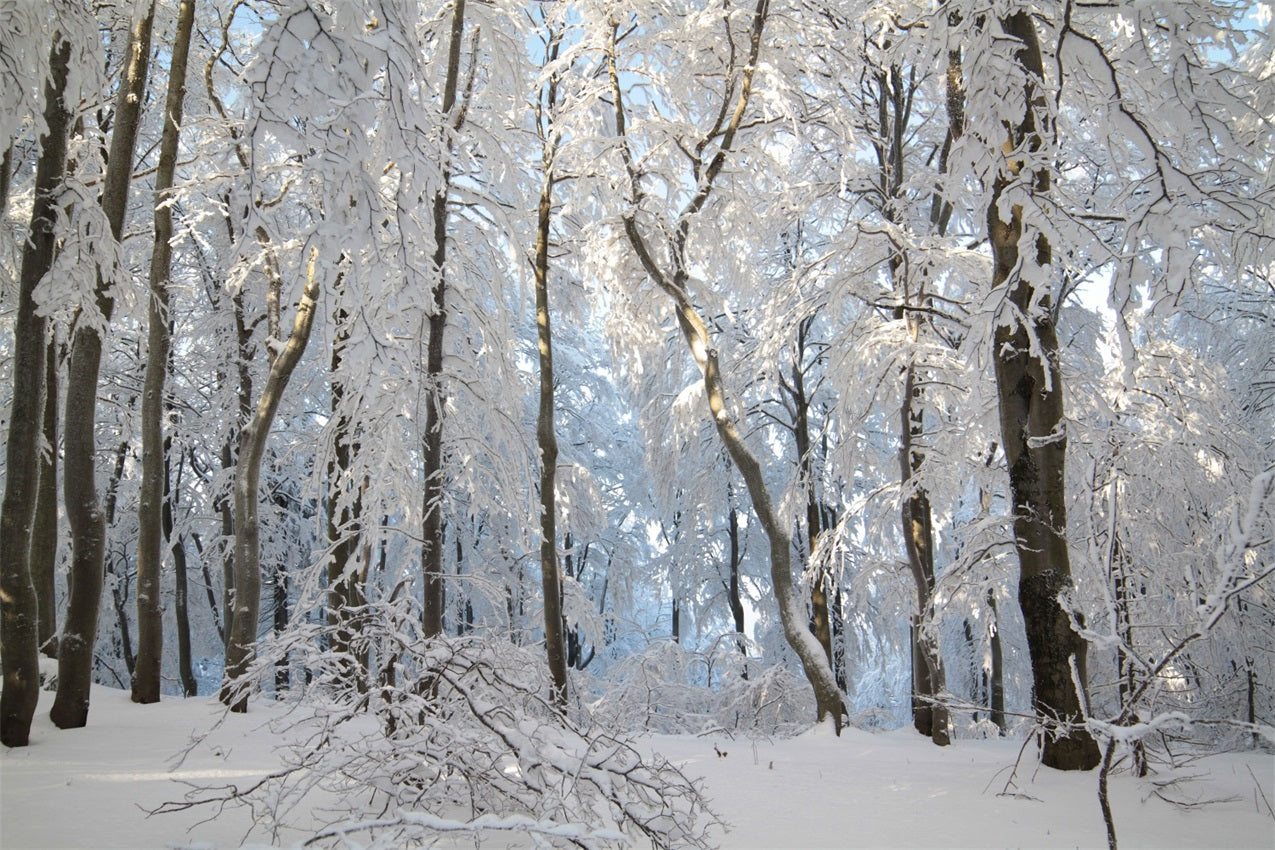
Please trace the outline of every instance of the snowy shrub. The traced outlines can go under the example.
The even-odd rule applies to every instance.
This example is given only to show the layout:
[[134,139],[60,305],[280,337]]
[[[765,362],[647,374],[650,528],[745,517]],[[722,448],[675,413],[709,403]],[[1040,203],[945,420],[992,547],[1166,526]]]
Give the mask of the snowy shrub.
[[[283,768],[252,788],[196,789],[185,803],[246,804],[277,835],[297,813],[297,823],[319,823],[307,845],[387,848],[430,846],[446,836],[515,833],[539,846],[614,847],[645,839],[653,847],[710,847],[709,832],[718,824],[696,786],[664,758],[644,758],[615,728],[566,718],[550,702],[547,670],[542,653],[491,637],[422,639],[415,603],[399,603],[367,606],[359,618],[354,652],[344,657],[312,649],[311,678],[302,699],[275,724],[283,740]],[[266,650],[257,667],[267,671],[283,651],[322,636],[324,626],[314,626],[310,635],[293,629],[287,645]],[[349,655],[379,658],[380,676],[349,675],[361,663]]]
[[720,730],[766,735],[791,735],[807,728],[815,716],[814,700],[808,682],[780,665],[763,666],[757,658],[747,658],[737,650],[734,640],[718,640],[708,652],[693,651],[671,641],[660,641],[613,664],[601,682],[602,694],[591,708],[597,717],[611,726],[670,734],[686,733],[697,734]]

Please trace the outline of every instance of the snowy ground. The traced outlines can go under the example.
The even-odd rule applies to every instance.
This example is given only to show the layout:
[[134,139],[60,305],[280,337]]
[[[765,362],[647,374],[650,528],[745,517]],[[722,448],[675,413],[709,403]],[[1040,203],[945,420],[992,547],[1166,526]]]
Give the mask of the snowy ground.
[[[793,740],[752,742],[746,739],[653,737],[645,741],[703,780],[716,812],[733,827],[720,841],[726,848],[955,847],[1000,848],[1105,846],[1106,839],[1095,796],[1095,777],[1035,769],[1029,756],[1015,769],[1022,741],[963,741],[942,750],[906,730],[874,734],[849,729],[839,740],[823,729]],[[192,811],[147,818],[146,810],[181,797],[187,784],[248,783],[277,766],[272,750],[280,738],[263,726],[270,713],[266,706],[230,719],[178,766],[174,760],[195,731],[208,729],[221,714],[215,701],[167,699],[157,706],[132,706],[126,692],[100,688],[94,690],[89,729],[59,731],[47,720],[52,694],[44,694],[29,748],[0,752],[0,849],[35,848],[222,848],[294,844],[302,834],[272,836],[254,827],[246,810]],[[1121,848],[1275,848],[1275,756],[1253,753],[1212,757],[1191,764],[1167,793],[1196,805],[1175,807],[1155,795],[1153,783],[1121,775],[1114,779],[1112,793]]]

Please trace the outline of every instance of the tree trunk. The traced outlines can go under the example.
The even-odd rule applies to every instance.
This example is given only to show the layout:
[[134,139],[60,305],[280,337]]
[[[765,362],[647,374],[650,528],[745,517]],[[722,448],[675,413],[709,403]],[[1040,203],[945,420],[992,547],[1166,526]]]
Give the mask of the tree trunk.
[[[740,574],[742,557],[741,553],[740,538],[739,516],[734,504],[734,497],[728,486],[728,496],[730,503],[728,514],[729,564],[729,575],[727,587],[727,593],[735,633],[741,636],[737,643],[740,653],[747,658],[747,646],[742,637],[746,624],[741,591]],[[747,680],[747,669],[745,668],[743,677]]]
[[55,247],[56,196],[63,179],[70,116],[62,97],[67,81],[71,44],[65,40],[56,40],[51,50],[50,77],[45,86],[45,133],[41,138],[41,154],[38,162],[29,237],[23,249],[17,313],[14,321],[13,390],[6,455],[5,489],[0,514],[0,658],[3,668],[3,685],[0,694],[0,743],[10,747],[26,746],[38,698],[39,684],[38,661],[39,609],[31,571],[32,530],[39,487],[40,437],[44,405],[46,342],[45,320],[36,312],[34,288],[52,265]]
[[[1034,679],[1034,708],[1043,720],[1068,724],[1082,722],[1081,703],[1070,672],[1073,658],[1084,687],[1086,644],[1074,631],[1057,597],[1072,585],[1066,538],[1065,485],[1064,467],[1066,442],[1061,365],[1050,295],[1037,293],[1034,282],[1023,276],[1020,264],[1048,270],[1053,252],[1044,233],[1036,233],[1029,248],[1035,256],[1019,257],[1024,234],[1022,204],[1009,204],[1009,219],[1002,218],[1002,197],[1012,185],[1038,194],[1048,192],[1051,174],[1044,168],[1020,160],[1005,163],[995,180],[987,209],[988,232],[993,254],[993,289],[1001,293],[1006,308],[995,329],[994,348],[1002,439],[1009,469],[1016,542],[1020,563],[1019,599],[1023,612]],[[1041,49],[1030,14],[1020,11],[1001,23],[1005,33],[1021,43],[1015,57],[1026,78],[1026,112],[1005,143],[1005,151],[1037,154],[1044,145],[1035,110],[1045,108],[1038,88],[1044,75]],[[1092,769],[1100,760],[1099,748],[1084,728],[1067,728],[1046,736],[1042,762],[1057,769]]]
[[[558,448],[554,418],[554,381],[551,318],[548,293],[553,193],[555,183],[554,160],[556,138],[551,124],[552,118],[542,111],[539,117],[543,148],[542,167],[542,186],[539,199],[533,264],[537,323],[539,382],[537,440],[541,455],[540,490],[541,535],[540,552],[546,655],[552,684],[551,700],[561,711],[566,709],[568,687],[562,606],[562,584],[557,549],[555,486]],[[546,84],[542,103],[553,111],[557,100],[557,74],[552,74]],[[547,62],[554,62],[558,56],[559,33],[551,32]]]
[[154,237],[150,266],[147,353],[141,414],[142,464],[138,512],[139,535],[137,553],[138,591],[137,596],[138,656],[132,684],[132,701],[146,705],[160,700],[163,647],[162,569],[163,559],[163,508],[166,461],[162,422],[165,410],[164,395],[170,345],[169,280],[171,275],[173,226],[169,194],[173,186],[183,110],[187,61],[194,18],[194,0],[181,0],[173,42],[158,165],[155,178]]
[[329,627],[329,647],[338,664],[338,675],[347,684],[363,690],[368,663],[367,652],[355,653],[353,646],[356,630],[354,611],[365,604],[364,588],[368,567],[366,556],[360,569],[358,556],[364,540],[362,525],[362,486],[355,487],[346,504],[346,487],[350,485],[354,458],[359,450],[350,419],[343,409],[345,387],[342,369],[344,351],[349,339],[348,317],[344,310],[338,310],[335,319],[336,328],[330,363],[331,407],[335,427],[333,459],[329,468],[327,532],[332,555],[328,565],[327,619]]
[[[426,421],[423,450],[424,477],[422,570],[424,579],[423,630],[426,637],[442,636],[445,605],[443,570],[444,533],[443,520],[444,471],[443,466],[442,437],[444,395],[443,374],[444,339],[447,320],[446,307],[446,270],[448,199],[450,191],[451,164],[444,162],[441,185],[433,200],[434,252],[433,263],[437,279],[433,288],[432,309],[428,325],[426,383]],[[455,0],[451,24],[446,77],[444,83],[442,112],[449,119],[455,106],[460,70],[460,56],[464,27],[465,0]],[[449,153],[453,149],[450,134],[444,147]]]
[[51,327],[45,353],[45,388],[43,415],[43,438],[50,450],[41,453],[38,491],[31,543],[30,566],[39,615],[39,650],[48,658],[57,658],[58,637],[55,575],[59,542],[57,477],[58,469],[58,419],[59,367],[58,344]]
[[234,596],[233,619],[227,629],[226,674],[218,698],[234,712],[246,712],[250,686],[246,678],[254,656],[261,601],[260,529],[259,521],[260,469],[271,427],[283,394],[309,340],[319,291],[316,250],[311,249],[305,286],[296,310],[292,330],[282,351],[274,360],[253,416],[242,431],[234,481]]
[[1008,730],[1005,712],[1003,666],[1003,653],[1000,634],[999,617],[995,600],[995,591],[988,591],[988,601],[991,617],[989,640],[990,669],[990,698],[991,720],[999,729],[1002,735]]
[[816,560],[816,550],[822,530],[822,513],[815,485],[809,420],[810,400],[805,387],[804,363],[807,339],[813,317],[806,317],[798,326],[797,354],[792,368],[792,384],[787,387],[795,413],[793,427],[798,457],[798,470],[806,495],[806,521],[808,562],[811,569],[811,587],[810,591],[812,631],[824,650],[831,666],[833,662],[832,635],[827,593],[828,573]]
[[[68,371],[65,430],[64,499],[71,539],[71,576],[64,630],[60,648],[57,692],[50,716],[59,728],[77,728],[86,725],[89,707],[93,655],[103,579],[106,523],[96,489],[95,464],[95,436],[97,391],[103,344],[103,332],[90,321],[80,321],[74,334]],[[148,73],[154,6],[150,3],[134,23],[129,36],[126,67],[114,107],[112,139],[101,201],[102,208],[117,244],[122,237],[132,173],[133,157]],[[103,321],[109,325],[114,305],[109,282],[99,269],[95,298]]]
[[184,697],[197,696],[197,682],[193,670],[189,612],[188,560],[184,541],[181,535],[175,535],[174,511],[180,496],[180,464],[179,466],[179,487],[172,487],[171,465],[172,459],[172,440],[170,435],[166,440],[162,521],[164,538],[169,540],[174,564],[174,597],[176,633],[178,648],[179,676]]
[[[916,403],[920,396],[914,365],[906,367],[903,396],[900,458],[904,493],[902,512],[905,546],[916,586],[918,599],[918,618],[914,627],[914,678],[916,690],[913,706],[914,722],[918,731],[929,736],[939,747],[951,743],[948,708],[941,702],[941,695],[946,688],[945,675],[936,631],[938,626],[935,595],[936,581],[931,507],[925,490],[912,484],[924,460],[924,455],[915,442],[923,433],[922,415]],[[915,327],[915,320],[909,317],[908,322]]]
[[[748,56],[740,68],[741,78],[727,89],[738,94],[732,110],[724,102],[719,114],[730,121],[713,127],[697,150],[703,151],[711,140],[718,143],[717,151],[706,164],[695,158],[693,167],[699,178],[696,192],[678,216],[676,230],[667,237],[667,255],[673,267],[671,273],[660,265],[640,231],[632,209],[623,218],[625,233],[649,278],[672,299],[679,326],[692,356],[703,377],[705,394],[711,418],[722,441],[744,480],[756,515],[769,541],[771,577],[785,637],[799,659],[815,694],[818,721],[831,720],[839,733],[845,704],[822,644],[811,633],[792,579],[792,541],[785,524],[775,509],[761,467],[726,408],[726,396],[716,349],[712,347],[708,328],[693,303],[687,289],[689,278],[687,251],[691,222],[705,206],[747,111],[768,8],[767,0],[759,0],[752,15]],[[641,198],[641,173],[627,140],[622,91],[616,59],[616,27],[612,26],[608,57],[608,71],[617,135],[624,143],[619,150],[631,183],[632,204]]]

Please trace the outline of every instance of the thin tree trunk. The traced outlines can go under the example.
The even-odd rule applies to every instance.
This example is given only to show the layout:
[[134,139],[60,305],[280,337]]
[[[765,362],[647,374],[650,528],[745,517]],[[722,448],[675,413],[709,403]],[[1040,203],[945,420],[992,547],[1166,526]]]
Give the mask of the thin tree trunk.
[[[712,339],[687,290],[689,271],[687,251],[691,222],[703,208],[720,173],[747,110],[769,1],[759,0],[752,16],[749,52],[740,71],[734,110],[721,109],[719,122],[705,137],[705,147],[713,139],[719,144],[716,152],[707,164],[695,159],[698,188],[678,217],[676,231],[668,236],[667,254],[673,266],[670,274],[659,264],[640,231],[632,209],[623,218],[624,230],[648,277],[671,298],[682,335],[702,376],[709,412],[719,436],[745,482],[753,508],[769,542],[771,577],[785,637],[799,659],[815,694],[818,721],[831,720],[839,733],[845,704],[828,659],[819,641],[811,633],[792,579],[792,539],[774,506],[760,463],[748,447],[726,405],[726,395],[717,352],[711,345]],[[627,140],[623,96],[615,55],[616,27],[612,28],[609,48],[608,71],[618,137],[624,142],[619,150],[630,180],[633,204],[641,198],[641,174]]]
[[[555,182],[554,159],[557,138],[551,125],[551,113],[557,103],[557,75],[553,74],[545,85],[545,94],[537,109],[543,148],[542,167],[542,186],[538,203],[537,226],[533,260],[538,343],[539,391],[537,439],[541,455],[540,488],[541,538],[540,553],[546,653],[552,686],[551,700],[561,711],[566,709],[568,681],[563,632],[562,585],[557,549],[555,486],[558,451],[554,418],[554,379],[552,337],[548,287],[553,194]],[[551,32],[547,62],[557,60],[560,33]]]
[[0,161],[0,218],[7,214],[7,202],[11,185],[13,165],[13,144],[8,144]]
[[[424,581],[423,630],[426,638],[443,635],[445,600],[443,569],[444,536],[443,521],[444,478],[442,440],[444,392],[443,383],[444,336],[447,322],[446,303],[446,259],[448,236],[447,222],[452,164],[445,162],[442,183],[433,200],[434,253],[433,263],[437,279],[433,288],[432,309],[428,324],[426,383],[426,419],[423,450],[424,475],[422,572]],[[444,118],[450,118],[456,104],[464,26],[465,0],[454,0],[442,108]],[[444,148],[449,152],[453,149],[450,134]]]
[[362,486],[357,487],[346,505],[345,489],[351,476],[353,460],[359,449],[349,417],[343,410],[345,387],[342,373],[343,353],[350,337],[345,310],[338,310],[335,322],[337,328],[330,360],[331,389],[331,409],[335,423],[334,454],[330,465],[327,528],[332,555],[328,565],[327,617],[329,628],[329,646],[339,665],[339,675],[345,682],[362,690],[366,686],[365,677],[368,661],[366,652],[356,654],[353,649],[356,628],[354,611],[365,604],[363,588],[368,568],[366,555],[360,570],[357,556],[364,542],[362,523]]
[[918,731],[929,736],[939,746],[950,745],[949,714],[940,697],[946,686],[941,653],[934,630],[936,614],[935,593],[936,581],[931,507],[925,490],[912,484],[924,460],[924,455],[915,442],[923,433],[920,411],[913,405],[921,396],[916,384],[915,367],[910,365],[906,369],[901,417],[903,437],[900,450],[903,485],[905,489],[902,511],[905,546],[918,594],[918,617],[915,628],[914,676],[919,699],[914,698],[914,722]]
[[[908,332],[908,349],[903,373],[904,384],[900,408],[900,485],[902,493],[900,516],[905,549],[916,589],[918,606],[911,630],[913,673],[912,713],[915,728],[941,747],[950,743],[949,714],[940,697],[947,685],[936,630],[936,573],[934,555],[932,510],[927,491],[916,481],[926,458],[921,444],[924,437],[924,394],[915,360],[921,323],[914,308],[921,305],[925,298],[923,281],[914,294],[907,276],[904,248],[896,243],[891,248],[888,267],[898,303],[894,311],[894,320],[904,322]],[[897,227],[903,224],[905,196],[905,157],[914,86],[898,65],[876,72],[878,95],[878,131],[877,154],[883,217]],[[931,211],[931,223],[941,235],[945,227],[940,208]],[[944,158],[939,168],[947,167]]]
[[742,655],[747,656],[747,645],[742,638],[745,628],[745,614],[742,598],[740,576],[742,556],[740,541],[740,528],[738,512],[734,504],[734,497],[728,486],[728,496],[730,503],[727,528],[729,545],[729,575],[727,587],[728,600],[735,633],[742,637],[736,642]]
[[988,591],[988,601],[991,617],[989,640],[990,669],[990,698],[991,720],[999,729],[1002,735],[1007,731],[1007,722],[1005,712],[1003,666],[1003,652],[1000,634],[1000,626],[994,591]]
[[43,439],[49,451],[40,453],[40,474],[30,553],[31,574],[36,594],[39,617],[39,650],[47,657],[56,659],[58,652],[58,636],[55,574],[59,541],[57,476],[58,470],[58,401],[59,387],[58,364],[58,343],[50,326],[45,355],[45,389],[43,415]]
[[286,387],[307,345],[312,328],[319,288],[316,250],[312,249],[308,263],[305,287],[297,307],[291,332],[281,352],[274,360],[253,416],[242,430],[234,484],[234,602],[233,619],[227,629],[227,649],[225,677],[218,698],[234,712],[246,712],[250,686],[246,678],[254,656],[261,601],[260,530],[258,513],[260,494],[260,469],[271,427]]
[[813,320],[812,316],[804,319],[798,325],[797,353],[792,368],[792,382],[785,387],[791,399],[794,415],[793,430],[798,456],[798,470],[806,495],[806,521],[808,562],[811,568],[811,597],[812,631],[823,648],[831,665],[833,663],[832,634],[827,594],[828,573],[817,561],[816,550],[822,530],[822,515],[815,485],[813,455],[810,433],[810,399],[805,386],[804,362],[808,336]]
[[164,538],[169,540],[174,564],[174,602],[178,649],[179,675],[184,697],[197,696],[197,682],[193,670],[189,612],[188,560],[183,536],[175,534],[174,511],[180,496],[180,465],[178,487],[172,487],[171,463],[172,459],[172,440],[170,435],[166,440],[164,452],[165,460],[162,520]]
[[37,313],[34,295],[36,285],[52,265],[55,247],[56,195],[63,178],[70,116],[61,94],[66,90],[71,44],[59,36],[52,45],[50,77],[45,86],[45,133],[41,138],[41,155],[38,162],[29,237],[24,244],[17,311],[14,322],[13,391],[6,455],[5,489],[0,514],[0,661],[3,667],[3,686],[0,692],[0,743],[10,747],[26,746],[38,698],[39,680],[38,666],[39,612],[31,571],[32,528],[39,489],[39,449],[44,401],[46,344],[45,320]]
[[[1002,438],[1010,475],[1016,543],[1020,562],[1019,600],[1022,607],[1034,679],[1033,703],[1038,716],[1047,721],[1074,724],[1082,720],[1081,703],[1071,677],[1072,658],[1084,684],[1086,647],[1057,598],[1072,585],[1066,537],[1065,474],[1066,435],[1059,345],[1049,295],[1038,293],[1032,282],[1020,273],[1023,263],[1048,270],[1053,249],[1043,232],[1034,236],[1034,256],[1021,258],[1019,247],[1024,234],[1022,205],[1008,205],[1009,218],[1002,218],[1004,193],[1014,184],[1040,195],[1050,190],[1050,172],[1032,162],[1007,162],[994,181],[987,211],[988,231],[993,257],[993,289],[1003,295],[1006,314],[995,330],[994,347]],[[1024,115],[1005,142],[1005,150],[1037,154],[1044,144],[1035,111],[1045,108],[1039,86],[1045,75],[1040,46],[1030,12],[1018,12],[1002,22],[1004,32],[1020,43],[1015,58],[1026,78]],[[1045,736],[1043,763],[1059,769],[1091,769],[1100,762],[1099,747],[1082,726]]]
[[163,558],[163,509],[166,462],[163,432],[164,395],[170,348],[169,281],[171,274],[173,225],[169,193],[173,188],[184,101],[186,72],[194,14],[195,0],[182,0],[178,11],[177,28],[173,42],[157,171],[155,177],[154,238],[150,265],[147,352],[141,413],[142,463],[138,511],[139,534],[137,553],[138,592],[137,597],[138,654],[132,684],[131,700],[143,704],[156,703],[160,699],[163,646],[162,570]]

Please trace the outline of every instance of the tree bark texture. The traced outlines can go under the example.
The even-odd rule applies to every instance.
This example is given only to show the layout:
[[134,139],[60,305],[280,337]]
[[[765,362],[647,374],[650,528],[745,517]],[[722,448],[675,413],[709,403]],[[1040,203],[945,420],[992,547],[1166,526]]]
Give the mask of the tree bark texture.
[[[444,479],[442,441],[444,393],[443,382],[444,337],[447,322],[446,303],[446,260],[448,236],[447,224],[451,174],[450,163],[444,163],[442,183],[433,200],[433,218],[435,249],[433,259],[437,279],[433,288],[433,302],[428,324],[426,377],[426,422],[423,440],[423,464],[424,468],[422,569],[424,582],[423,631],[427,638],[443,635],[445,603],[445,591],[443,573],[444,529],[443,515]],[[442,112],[445,120],[450,118],[456,104],[464,26],[465,0],[455,0],[450,31],[447,68],[443,91]],[[449,153],[453,149],[450,134],[444,146]]]
[[131,692],[133,701],[144,704],[159,702],[163,648],[163,611],[162,604],[163,524],[162,519],[166,462],[163,429],[166,375],[170,360],[169,279],[171,275],[173,226],[169,194],[173,186],[183,110],[187,62],[194,17],[194,0],[182,0],[178,11],[177,28],[173,42],[158,165],[155,177],[154,236],[150,266],[147,353],[141,409],[142,463],[138,512],[139,534],[137,556],[138,589],[137,594],[138,651]]
[[164,495],[162,516],[163,534],[170,544],[174,567],[174,607],[178,653],[179,675],[184,697],[197,696],[197,682],[193,669],[189,611],[189,597],[188,560],[183,536],[175,533],[174,513],[180,492],[180,482],[177,488],[172,486],[172,440],[170,435],[166,440],[165,450]]
[[[1024,242],[1023,205],[1009,204],[1008,218],[1002,217],[1003,195],[1015,182],[1024,180],[1030,192],[1043,193],[1049,190],[1050,174],[1043,168],[1024,168],[1023,160],[1009,160],[996,177],[987,212],[989,237],[993,254],[993,288],[1002,292],[1004,312],[995,331],[994,348],[1002,439],[1009,469],[1016,543],[1020,564],[1019,600],[1023,613],[1034,679],[1033,707],[1042,719],[1066,724],[1082,721],[1081,703],[1070,672],[1073,657],[1084,684],[1086,648],[1059,602],[1059,594],[1071,587],[1071,571],[1066,541],[1065,474],[1066,437],[1059,346],[1049,294],[1041,294],[1021,272],[1020,243]],[[1041,49],[1030,13],[1020,12],[1001,22],[1005,33],[1020,42],[1016,58],[1027,79],[1026,110],[1019,124],[1010,128],[1004,151],[1009,157],[1031,155],[1044,145],[1035,110],[1043,107],[1039,86],[1044,74]],[[1057,769],[1091,769],[1100,762],[1098,746],[1084,728],[1072,728],[1046,736],[1042,762]],[[1037,268],[1048,268],[1053,250],[1044,234],[1037,234],[1025,248],[1035,254],[1030,259]]]
[[[542,165],[542,184],[538,205],[536,238],[534,248],[534,276],[538,345],[539,391],[538,400],[537,440],[541,455],[540,490],[541,535],[540,552],[546,653],[552,686],[552,701],[561,711],[566,709],[568,687],[562,604],[562,583],[557,548],[556,470],[558,453],[555,425],[553,351],[548,285],[553,192],[555,183],[553,155],[554,149],[553,130],[543,128],[548,116],[541,116],[543,154]],[[547,83],[545,96],[549,110],[554,107],[557,97],[557,77],[553,75]],[[548,60],[552,61],[557,58],[558,40],[551,36]]]
[[38,645],[40,631],[38,604],[31,571],[32,528],[35,518],[40,469],[40,443],[45,390],[46,322],[36,311],[34,289],[52,265],[55,247],[56,196],[63,179],[70,116],[62,97],[68,74],[70,42],[58,39],[52,47],[50,76],[45,85],[45,133],[41,138],[41,154],[38,162],[29,237],[24,246],[20,276],[17,314],[14,321],[13,392],[6,455],[5,489],[0,512],[0,662],[3,668],[3,685],[0,694],[0,742],[9,747],[27,746],[39,692]]
[[225,677],[219,695],[220,700],[234,712],[246,712],[250,686],[246,678],[254,658],[261,602],[260,527],[259,519],[260,469],[271,427],[287,385],[309,341],[319,292],[317,252],[312,250],[307,267],[305,286],[297,307],[291,332],[283,349],[273,362],[253,416],[241,432],[234,484],[234,596],[233,619],[228,627]]
[[806,497],[807,556],[811,571],[810,599],[812,631],[827,655],[829,663],[833,665],[832,633],[827,590],[829,575],[816,558],[816,550],[823,528],[822,523],[823,515],[816,490],[814,474],[814,460],[810,435],[810,400],[805,384],[804,362],[808,336],[813,317],[808,317],[799,323],[796,355],[792,370],[792,382],[785,388],[790,397],[794,415],[793,430],[798,457],[798,468]]
[[[88,717],[93,658],[104,569],[106,521],[97,493],[95,470],[95,435],[97,394],[105,328],[82,318],[74,332],[68,373],[65,421],[64,502],[71,535],[71,577],[63,636],[59,650],[58,688],[50,716],[59,728],[84,727]],[[114,106],[112,138],[100,202],[116,242],[121,242],[132,175],[133,157],[148,74],[154,6],[149,3],[130,29],[124,74]],[[109,282],[99,269],[96,299],[102,322],[109,326],[114,305]]]
[[331,385],[331,407],[336,428],[333,459],[330,466],[328,502],[328,538],[332,554],[328,566],[327,618],[329,627],[329,648],[338,661],[339,675],[346,683],[362,689],[368,662],[366,652],[355,652],[354,645],[357,630],[356,613],[365,603],[363,588],[367,577],[368,565],[365,557],[360,569],[358,555],[364,534],[362,526],[362,486],[355,486],[352,495],[346,495],[354,459],[360,449],[349,418],[343,408],[345,389],[342,374],[342,360],[349,337],[348,318],[344,311],[338,311],[330,365]]

